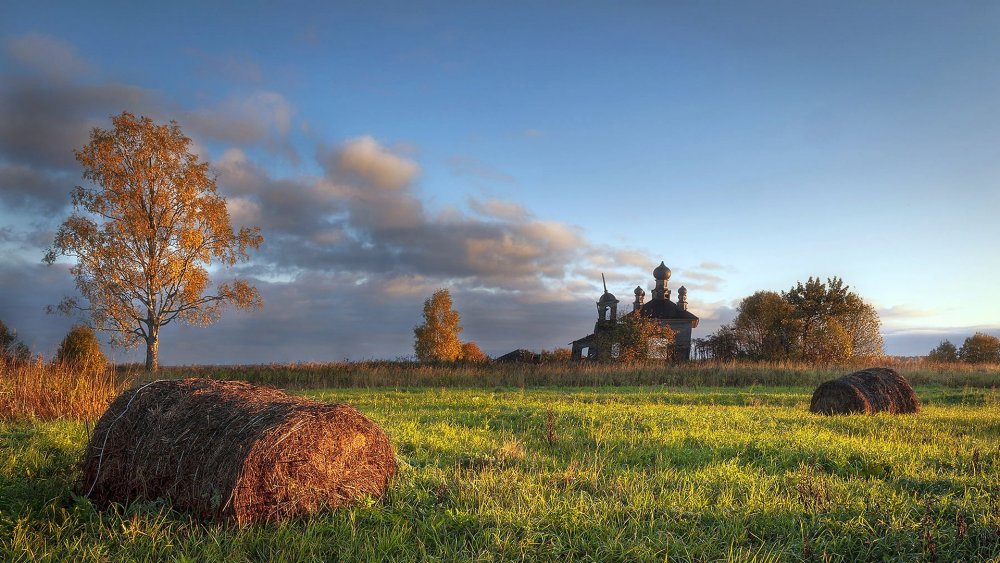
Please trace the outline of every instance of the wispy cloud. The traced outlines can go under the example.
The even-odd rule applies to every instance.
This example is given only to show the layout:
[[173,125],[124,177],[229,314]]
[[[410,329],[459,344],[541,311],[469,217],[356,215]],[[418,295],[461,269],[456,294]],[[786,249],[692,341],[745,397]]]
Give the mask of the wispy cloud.
[[34,33],[11,37],[6,41],[5,48],[8,57],[14,62],[26,69],[40,73],[50,80],[60,81],[76,77],[87,73],[91,68],[91,64],[81,56],[73,45],[54,37],[41,34]]
[[475,157],[466,155],[454,155],[449,157],[446,161],[447,166],[451,174],[458,177],[469,177],[483,180],[510,183],[516,182],[513,177],[483,162]]

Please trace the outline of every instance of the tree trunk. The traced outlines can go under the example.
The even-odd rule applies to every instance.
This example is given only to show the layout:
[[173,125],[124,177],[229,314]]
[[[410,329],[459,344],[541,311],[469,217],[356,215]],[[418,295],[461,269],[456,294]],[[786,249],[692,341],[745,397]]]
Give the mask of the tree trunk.
[[147,346],[146,349],[146,372],[152,373],[158,370],[158,336],[154,335],[146,339]]

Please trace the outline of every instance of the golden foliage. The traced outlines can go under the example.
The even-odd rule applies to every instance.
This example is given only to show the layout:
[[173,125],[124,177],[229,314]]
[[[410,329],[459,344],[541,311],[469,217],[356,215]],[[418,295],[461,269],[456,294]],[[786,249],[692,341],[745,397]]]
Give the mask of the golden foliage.
[[438,289],[430,298],[425,301],[423,309],[424,323],[414,328],[416,357],[420,362],[437,361],[453,362],[461,359],[463,354],[462,344],[457,335],[463,330],[459,324],[459,314],[452,309],[452,300],[448,289]]
[[112,118],[113,130],[93,129],[89,143],[75,154],[84,169],[83,175],[94,187],[77,187],[73,193],[74,211],[58,230],[54,244],[45,257],[50,264],[63,255],[77,260],[71,272],[88,306],[82,307],[69,297],[59,306],[65,313],[77,308],[89,312],[96,328],[112,333],[113,343],[130,347],[144,340],[147,347],[147,369],[155,369],[160,328],[177,319],[188,324],[207,325],[218,319],[223,309],[231,304],[239,308],[259,308],[262,302],[256,289],[242,281],[220,284],[210,295],[208,267],[216,262],[227,267],[248,259],[247,249],[258,248],[263,240],[257,227],[244,227],[234,233],[224,199],[218,195],[208,164],[189,151],[191,142],[174,122],[162,126],[126,112]]
[[462,343],[462,354],[461,359],[466,362],[475,363],[484,363],[489,362],[490,358],[481,350],[477,343],[473,341]]

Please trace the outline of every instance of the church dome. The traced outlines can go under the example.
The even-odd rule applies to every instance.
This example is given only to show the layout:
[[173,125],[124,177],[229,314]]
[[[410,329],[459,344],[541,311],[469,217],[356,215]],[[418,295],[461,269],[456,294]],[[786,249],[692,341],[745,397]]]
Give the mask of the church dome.
[[634,291],[634,295],[638,297],[643,297],[645,296],[645,292],[641,286],[637,286],[635,290]]
[[617,303],[618,301],[614,295],[609,292],[605,291],[600,298],[599,303]]
[[654,279],[659,280],[669,280],[671,274],[671,270],[667,267],[663,261],[660,262],[662,263],[653,270],[653,275]]

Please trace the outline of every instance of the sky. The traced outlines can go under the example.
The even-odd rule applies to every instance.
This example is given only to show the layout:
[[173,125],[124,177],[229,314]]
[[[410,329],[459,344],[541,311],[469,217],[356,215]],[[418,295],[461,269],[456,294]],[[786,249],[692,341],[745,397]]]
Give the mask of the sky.
[[[45,307],[75,293],[67,262],[47,267],[40,258],[71,209],[69,191],[84,182],[74,156],[94,127],[110,128],[110,116],[126,110],[162,122],[174,120],[192,140],[192,150],[211,164],[235,225],[259,225],[266,242],[247,264],[212,272],[218,281],[240,278],[255,283],[265,300],[262,311],[228,313],[212,327],[168,326],[160,348],[161,364],[299,362],[409,357],[423,302],[437,287],[450,289],[466,340],[474,340],[488,353],[560,347],[592,331],[603,272],[610,290],[627,304],[636,285],[652,288],[651,270],[663,260],[672,270],[671,288],[688,287],[690,310],[702,319],[693,336],[704,337],[733,318],[740,299],[758,290],[782,291],[811,276],[838,276],[880,311],[888,354],[921,356],[945,337],[958,343],[978,330],[1000,335],[1000,298],[996,297],[1000,230],[1000,5],[994,3],[866,2],[469,2],[167,3],[47,3],[8,1],[0,7],[0,316],[36,352],[50,356],[75,319],[45,314]],[[139,359],[140,352],[107,349],[119,361]]]

